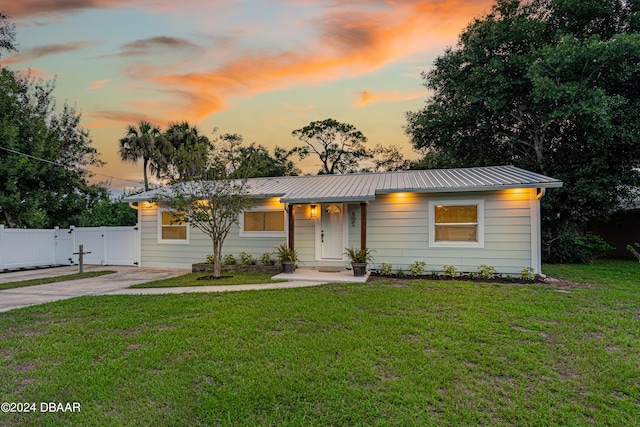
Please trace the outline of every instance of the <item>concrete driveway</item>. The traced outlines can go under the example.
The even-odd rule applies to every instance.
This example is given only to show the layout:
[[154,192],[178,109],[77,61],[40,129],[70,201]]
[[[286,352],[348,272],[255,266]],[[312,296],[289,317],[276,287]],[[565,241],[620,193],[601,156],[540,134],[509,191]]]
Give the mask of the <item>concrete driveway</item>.
[[[172,269],[144,268],[124,266],[85,266],[84,271],[116,270],[116,273],[92,278],[68,281],[32,286],[0,290],[0,312],[8,311],[17,308],[81,296],[116,293],[136,284],[173,277],[189,273],[189,269]],[[27,280],[45,277],[61,276],[78,272],[78,266],[65,266],[52,268],[28,270],[4,273],[0,274],[0,283]]]
[[[88,295],[107,295],[124,294],[128,295],[189,293],[198,292],[221,292],[318,286],[332,280],[323,280],[316,277],[305,280],[299,278],[286,282],[260,284],[159,288],[129,289],[132,285],[179,276],[185,274],[190,273],[190,269],[174,269],[146,268],[123,266],[85,266],[84,271],[116,270],[116,273],[92,278],[16,288],[5,290],[0,290],[0,312],[7,311],[28,306]],[[27,280],[45,277],[61,276],[78,272],[78,266],[66,266],[53,268],[28,270],[0,274],[0,283]]]

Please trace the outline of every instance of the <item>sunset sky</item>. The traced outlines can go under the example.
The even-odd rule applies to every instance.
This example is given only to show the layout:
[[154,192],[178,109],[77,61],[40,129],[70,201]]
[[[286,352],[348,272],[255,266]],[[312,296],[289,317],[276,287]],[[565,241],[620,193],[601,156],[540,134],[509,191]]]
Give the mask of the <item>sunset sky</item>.
[[[211,0],[12,0],[0,6],[0,10],[11,17],[16,26],[19,52],[1,55],[0,64],[16,70],[31,69],[32,73],[45,79],[57,78],[56,100],[76,106],[106,166],[95,170],[101,182],[112,176],[111,188],[135,187],[142,178],[142,166],[120,162],[117,147],[127,125],[144,119],[165,128],[169,122],[187,120],[210,137],[215,126],[223,133],[241,133],[247,143],[255,142],[271,149],[276,145],[288,148],[300,144],[290,133],[310,122],[330,118],[352,124],[369,138],[368,146],[397,144],[409,158],[416,157],[404,132],[405,112],[421,109],[428,94],[420,76],[447,47],[455,45],[458,35],[470,21],[489,12],[492,0],[274,0],[233,1]],[[314,173],[320,168],[314,159],[299,163],[305,173]]]

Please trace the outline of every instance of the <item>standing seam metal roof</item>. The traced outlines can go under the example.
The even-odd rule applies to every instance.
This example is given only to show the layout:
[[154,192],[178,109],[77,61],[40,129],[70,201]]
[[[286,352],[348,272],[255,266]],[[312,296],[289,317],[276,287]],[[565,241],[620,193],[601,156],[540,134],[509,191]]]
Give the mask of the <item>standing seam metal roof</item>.
[[[282,203],[306,203],[361,201],[374,200],[376,194],[385,194],[397,192],[417,192],[422,193],[496,190],[523,187],[534,188],[538,187],[547,188],[562,187],[562,181],[512,166],[491,166],[459,169],[441,169],[401,171],[395,172],[307,176],[295,176],[249,179],[249,194],[258,197],[280,197]],[[153,190],[128,197],[123,201],[134,202],[151,200],[162,190]]]

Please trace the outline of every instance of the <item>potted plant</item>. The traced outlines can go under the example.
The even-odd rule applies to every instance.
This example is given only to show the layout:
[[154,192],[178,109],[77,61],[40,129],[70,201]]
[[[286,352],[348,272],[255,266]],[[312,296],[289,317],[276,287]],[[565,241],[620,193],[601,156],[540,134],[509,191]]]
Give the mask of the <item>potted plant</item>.
[[287,245],[281,244],[276,250],[278,258],[280,261],[283,268],[283,272],[287,274],[293,273],[295,269],[295,262],[298,261],[298,255],[297,251],[288,247]]
[[374,260],[373,256],[371,254],[374,250],[366,248],[361,249],[345,248],[346,252],[345,253],[350,259],[354,274],[355,277],[362,277],[365,275],[366,269],[368,263]]

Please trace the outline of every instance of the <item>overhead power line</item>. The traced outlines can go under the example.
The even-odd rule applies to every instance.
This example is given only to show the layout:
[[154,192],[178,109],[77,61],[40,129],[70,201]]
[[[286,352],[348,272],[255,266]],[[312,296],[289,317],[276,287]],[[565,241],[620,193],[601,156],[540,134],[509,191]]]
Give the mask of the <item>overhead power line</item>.
[[[6,147],[0,146],[0,149],[9,152],[23,156],[34,160],[39,161],[61,167],[67,169],[64,165],[58,163],[50,160],[23,153]],[[127,179],[119,178],[94,172],[90,172],[95,175],[111,179],[129,182],[137,184],[143,184],[139,181],[136,181]]]

